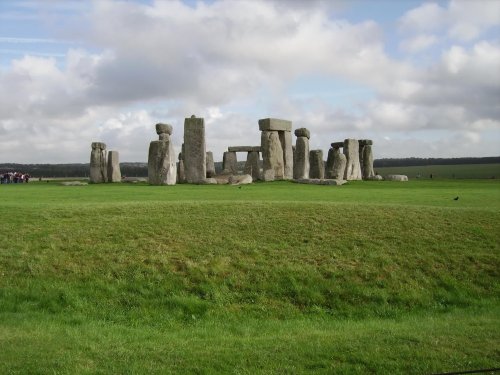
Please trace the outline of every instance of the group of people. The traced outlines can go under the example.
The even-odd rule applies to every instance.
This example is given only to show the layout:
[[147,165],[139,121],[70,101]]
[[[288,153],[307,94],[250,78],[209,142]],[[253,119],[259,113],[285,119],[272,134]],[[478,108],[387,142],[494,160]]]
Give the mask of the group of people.
[[18,183],[28,183],[31,177],[29,174],[25,174],[20,172],[8,172],[0,174],[0,180],[1,184]]

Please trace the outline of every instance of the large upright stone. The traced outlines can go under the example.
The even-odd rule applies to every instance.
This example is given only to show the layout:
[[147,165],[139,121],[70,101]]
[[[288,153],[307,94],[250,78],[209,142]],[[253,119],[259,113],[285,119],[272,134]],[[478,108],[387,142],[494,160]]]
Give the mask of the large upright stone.
[[106,148],[106,144],[101,142],[93,142],[91,145],[92,148],[90,160],[90,168],[89,181],[92,183],[103,183],[107,181],[107,171]]
[[263,159],[263,181],[272,181],[276,179],[283,179],[284,173],[284,168],[283,151],[277,130],[276,131],[262,131],[261,136],[261,140]]
[[236,152],[230,152],[228,151],[223,153],[223,174],[230,174],[234,175],[237,174],[237,156]]
[[189,183],[204,183],[206,176],[206,157],[205,134],[205,126],[203,118],[196,118],[194,115],[190,118],[186,118],[184,124],[184,147],[185,149],[183,155],[186,181]]
[[206,154],[206,177],[208,178],[212,178],[214,175],[215,177],[215,165],[214,161],[213,154],[211,151],[207,151]]
[[156,131],[159,136],[159,141],[152,141],[150,144],[148,156],[148,182],[152,185],[175,185],[177,179],[176,156],[173,144],[171,141],[170,136],[172,132],[172,127],[167,124],[156,124]]
[[332,147],[329,152],[329,159],[330,157],[330,152],[332,153],[331,157],[333,162],[331,169],[327,178],[338,180],[343,180],[346,166],[346,156],[340,152],[340,148],[343,147],[343,142],[337,142],[331,144]]
[[343,151],[346,157],[346,166],[344,174],[344,180],[360,180],[362,179],[360,163],[359,158],[359,142],[355,139],[344,139],[344,149]]
[[[269,118],[259,120],[259,128],[262,132],[261,137],[261,146],[264,166],[263,177],[265,181],[277,179],[293,179],[293,152],[291,131],[292,125],[291,121]],[[276,153],[279,149],[282,155],[277,157]],[[279,148],[276,143],[276,139],[279,143]]]
[[185,174],[184,161],[182,157],[182,153],[179,153],[178,157],[177,170],[177,183],[185,183]]
[[311,150],[309,160],[310,158],[310,170],[309,174],[311,179],[324,179],[324,173],[325,167],[324,169],[323,151],[321,150]]
[[372,140],[363,140],[359,142],[362,147],[362,156],[361,161],[362,179],[372,179],[375,175],[373,165]]
[[282,131],[278,132],[283,152],[284,171],[283,175],[283,179],[288,180],[293,179],[293,154],[292,135],[290,131]]
[[121,182],[121,173],[119,161],[119,155],[118,151],[109,151],[108,153],[107,168],[107,172],[108,182]]
[[259,163],[259,152],[255,151],[252,151],[247,153],[247,159],[244,168],[244,174],[247,174],[252,176],[253,181],[260,180],[261,178],[260,168]]
[[309,142],[310,134],[308,130],[304,128],[300,128],[295,130],[295,135],[297,136],[295,148],[293,155],[294,155],[293,170],[293,179],[308,179],[310,170],[309,153],[310,153],[309,146]]

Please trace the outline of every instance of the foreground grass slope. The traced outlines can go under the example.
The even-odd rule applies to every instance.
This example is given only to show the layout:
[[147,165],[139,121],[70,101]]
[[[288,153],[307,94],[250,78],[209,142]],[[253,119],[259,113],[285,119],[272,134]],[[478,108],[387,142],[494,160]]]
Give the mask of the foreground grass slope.
[[152,187],[144,185],[100,185],[71,187],[43,184],[2,186],[2,214],[0,223],[0,372],[73,372],[144,373],[154,372],[231,373],[336,372],[417,373],[492,367],[500,365],[499,341],[500,185],[497,181],[419,181],[410,183],[360,182],[340,187],[300,185],[285,182],[241,186],[194,186]]

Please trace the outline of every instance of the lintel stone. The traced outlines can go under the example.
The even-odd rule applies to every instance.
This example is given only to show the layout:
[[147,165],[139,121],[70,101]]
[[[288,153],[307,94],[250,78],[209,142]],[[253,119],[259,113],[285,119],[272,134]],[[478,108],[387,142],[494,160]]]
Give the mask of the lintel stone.
[[228,147],[228,152],[261,152],[261,146],[231,146],[233,147]]
[[335,148],[339,148],[344,147],[344,142],[333,142],[335,143],[331,143],[331,147]]
[[278,119],[272,118],[267,118],[265,119],[261,119],[258,121],[259,125],[259,130],[262,131],[282,131],[291,132],[292,128],[292,122],[287,120]]

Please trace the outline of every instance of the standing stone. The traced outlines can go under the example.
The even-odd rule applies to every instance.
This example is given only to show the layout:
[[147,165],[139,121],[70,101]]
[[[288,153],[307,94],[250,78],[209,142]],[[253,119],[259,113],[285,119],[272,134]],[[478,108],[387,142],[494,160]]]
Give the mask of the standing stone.
[[206,157],[205,134],[205,126],[203,118],[196,118],[193,114],[190,118],[186,118],[184,124],[184,145],[185,149],[183,154],[185,171],[185,178],[188,183],[204,183],[206,178]]
[[90,175],[89,181],[92,183],[103,183],[107,181],[107,172],[106,149],[106,144],[101,142],[93,142],[91,145],[92,148],[90,162]]
[[346,164],[346,156],[340,152],[340,148],[343,147],[343,142],[337,142],[331,144],[332,148],[329,151],[333,150],[332,153],[333,165],[330,174],[328,178],[339,180],[343,180],[345,172]]
[[374,178],[375,174],[373,166],[372,140],[363,140],[363,148],[362,165],[361,163],[362,169],[362,175],[363,179],[369,179]]
[[108,182],[121,182],[121,173],[119,161],[119,155],[118,151],[109,151],[108,153],[107,168],[107,172]]
[[293,172],[293,179],[309,179],[310,169],[309,155],[310,153],[309,146],[310,132],[305,128],[300,128],[295,130],[296,142],[294,153]]
[[207,151],[206,154],[206,177],[208,178],[212,178],[214,175],[215,177],[215,165],[214,161],[213,154],[211,151]]
[[346,157],[346,166],[344,176],[345,180],[362,180],[361,169],[359,159],[359,142],[355,139],[344,139],[344,153]]
[[[261,146],[264,166],[263,175],[264,181],[270,181],[276,179],[289,179],[293,178],[293,153],[291,131],[292,124],[291,121],[269,118],[259,120],[259,128],[261,131]],[[281,156],[276,155],[280,152]]]
[[263,159],[263,181],[272,181],[276,179],[283,179],[284,171],[283,151],[279,137],[278,132],[274,131],[262,131],[261,136],[261,140]]
[[310,153],[310,178],[313,179],[324,179],[324,169],[325,171],[323,156],[323,151],[321,150],[311,150]]
[[185,183],[185,175],[184,162],[182,157],[182,153],[179,153],[178,157],[177,170],[177,183]]
[[327,159],[325,166],[325,178],[328,179],[333,179],[334,169],[334,164],[335,150],[334,148],[330,148],[328,152]]
[[236,152],[228,151],[223,153],[223,174],[227,174],[236,175],[237,173],[237,156]]
[[173,144],[171,141],[170,136],[172,133],[172,126],[165,124],[156,124],[156,131],[159,136],[159,140],[150,142],[148,158],[148,182],[152,185],[175,185],[177,177],[176,160],[175,152]]
[[278,132],[283,152],[284,171],[283,175],[283,179],[288,180],[293,179],[293,156],[292,139],[292,135],[290,131],[282,131]]
[[244,174],[247,174],[252,176],[253,181],[259,180],[261,179],[261,175],[259,163],[259,152],[254,151],[250,151],[247,155],[247,159],[244,168]]

